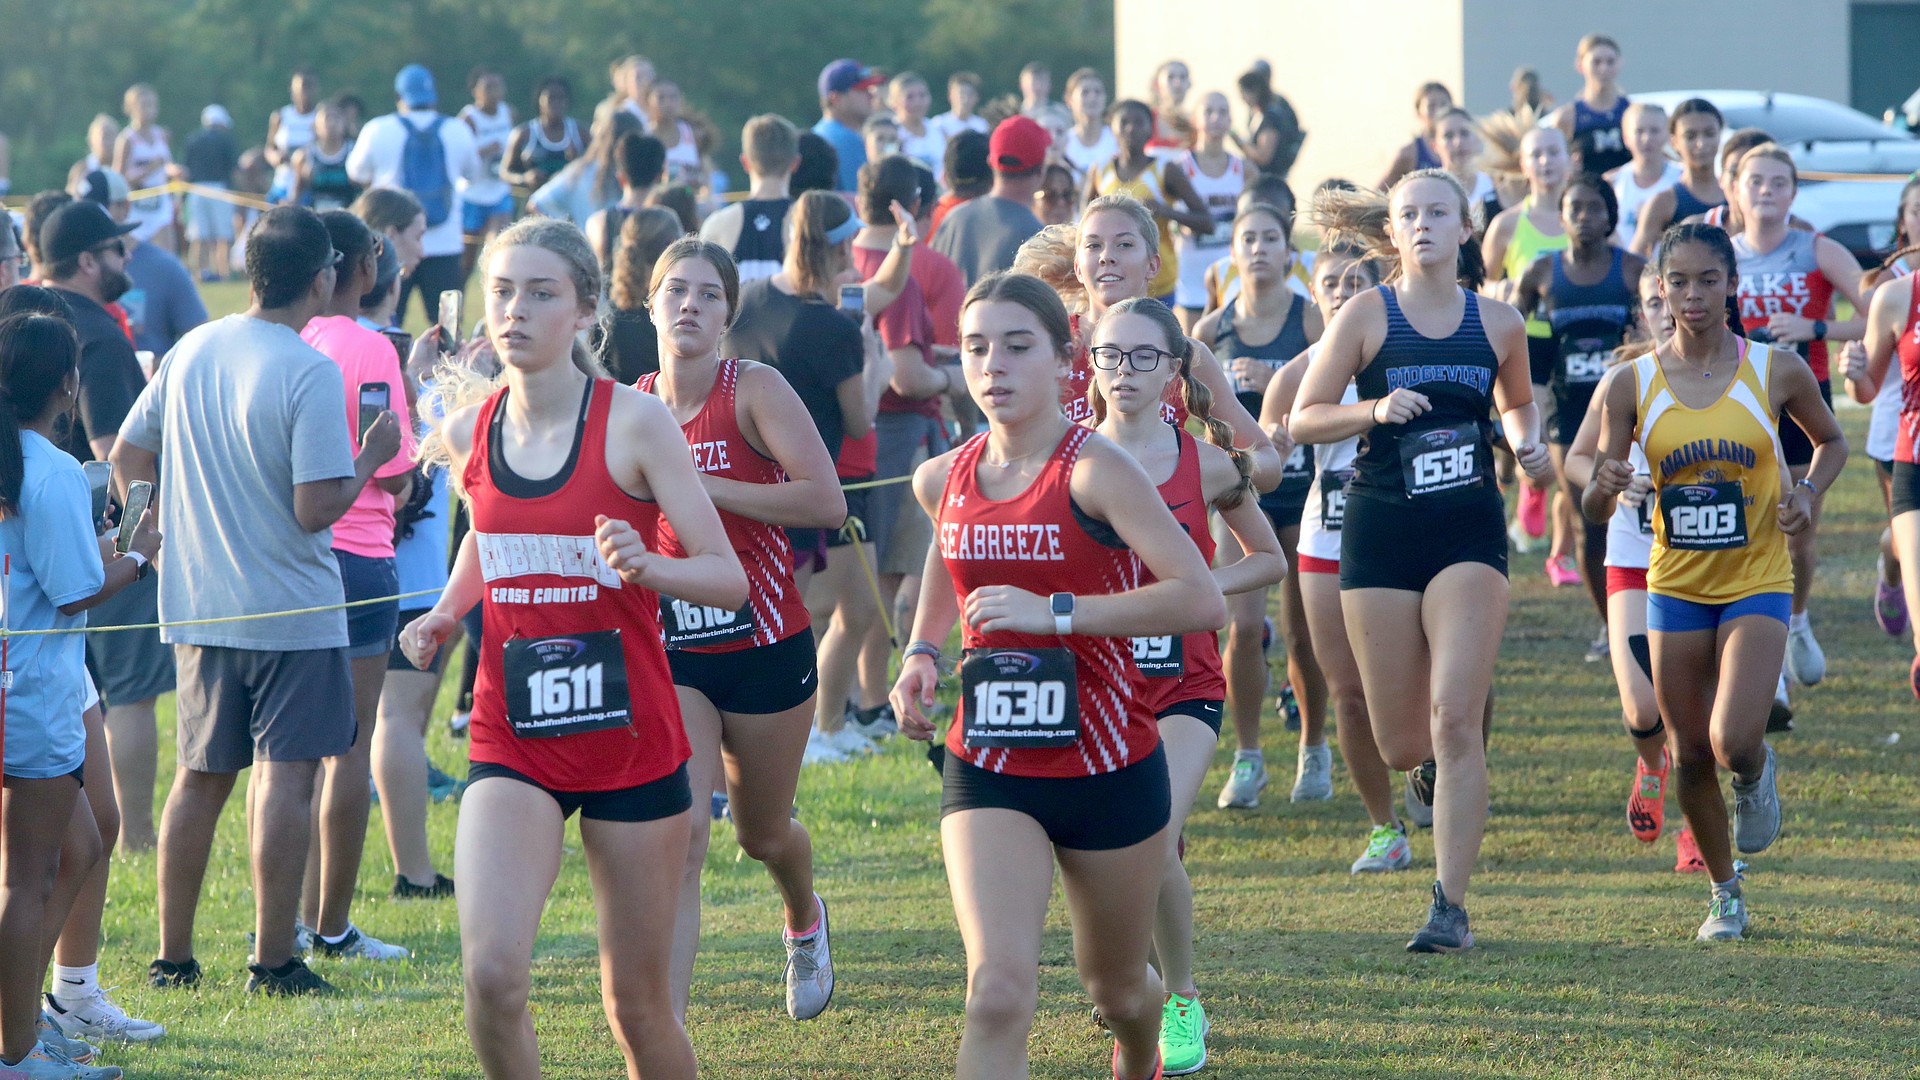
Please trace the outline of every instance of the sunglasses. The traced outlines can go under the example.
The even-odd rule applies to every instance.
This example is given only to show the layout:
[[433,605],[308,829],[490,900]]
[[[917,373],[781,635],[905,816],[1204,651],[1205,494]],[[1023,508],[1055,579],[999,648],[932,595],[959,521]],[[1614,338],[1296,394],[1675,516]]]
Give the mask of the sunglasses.
[[125,241],[121,239],[117,239],[101,244],[88,250],[95,255],[103,254],[110,251],[115,253],[124,258],[127,254],[127,249]]

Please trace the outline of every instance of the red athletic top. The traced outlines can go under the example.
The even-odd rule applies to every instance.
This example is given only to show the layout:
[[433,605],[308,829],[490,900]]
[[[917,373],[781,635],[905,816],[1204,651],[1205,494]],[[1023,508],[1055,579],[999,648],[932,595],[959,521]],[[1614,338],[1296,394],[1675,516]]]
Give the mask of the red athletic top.
[[[1138,559],[1112,536],[1113,547],[1096,539],[1088,528],[1105,529],[1076,512],[1068,485],[1082,447],[1094,433],[1075,425],[1061,441],[1027,491],[1007,500],[993,501],[981,494],[975,472],[988,438],[983,432],[959,448],[944,490],[935,533],[959,603],[975,589],[990,585],[1012,585],[1046,597],[1056,591],[1093,596],[1129,591],[1139,585]],[[1109,773],[1146,758],[1158,744],[1157,725],[1146,703],[1128,638],[998,632],[987,634],[963,627],[963,649],[1068,649],[1073,659],[1080,735],[1072,744],[1059,748],[969,749],[961,734],[968,705],[964,692],[947,738],[948,753],[988,771],[1031,777],[1077,777]]]
[[[625,517],[652,547],[660,520],[657,506],[625,493],[606,468],[607,421],[615,383],[596,379],[570,460],[552,480],[530,482],[492,468],[493,430],[506,389],[498,391],[481,407],[463,480],[483,575],[481,663],[476,679],[470,738],[470,761],[506,766],[555,791],[598,792],[638,786],[669,775],[689,758],[690,751],[661,640],[656,592],[624,582],[602,559],[594,537],[596,514]],[[632,715],[627,726],[547,738],[516,737],[509,722],[505,655],[508,641],[552,641],[618,628]],[[526,497],[507,494],[502,486],[542,492]]]
[[[1738,299],[1743,331],[1750,333],[1767,325],[1772,314],[1781,313],[1796,315],[1812,320],[1826,320],[1833,310],[1834,285],[1817,266],[1817,242],[1821,234],[1789,228],[1785,238],[1774,250],[1763,255],[1755,252],[1741,234],[1732,238],[1739,269]],[[1828,344],[1823,339],[1807,343],[1802,353],[1819,382],[1829,382]]]
[[[1191,633],[1182,637],[1181,674],[1177,677],[1146,677],[1147,708],[1156,715],[1175,704],[1190,701],[1222,701],[1226,694],[1217,636],[1213,631]],[[1213,564],[1216,548],[1209,526],[1209,505],[1205,496],[1196,440],[1184,431],[1176,431],[1179,443],[1179,457],[1174,474],[1157,489],[1176,520],[1199,549],[1208,567]],[[1134,655],[1145,671],[1152,668],[1156,651],[1152,644],[1163,639],[1135,639]],[[1140,571],[1143,585],[1155,579],[1143,566]]]
[[[1068,419],[1074,423],[1091,425],[1095,422],[1089,393],[1092,379],[1090,348],[1082,332],[1082,316],[1076,312],[1070,316],[1071,331],[1076,345],[1069,375],[1062,388],[1061,407]],[[1163,398],[1161,412],[1163,420],[1176,427],[1184,428],[1188,415],[1179,379],[1169,383]]]
[[[794,579],[794,555],[784,529],[723,510],[719,512],[728,538],[748,578],[752,634],[723,644],[684,647],[688,652],[723,653],[772,644],[809,629],[808,613]],[[788,480],[779,464],[757,452],[743,434],[738,420],[737,393],[741,360],[721,359],[710,391],[698,414],[681,426],[697,471],[747,483],[778,484]],[[682,557],[686,554],[668,523],[660,523],[658,551],[669,556]],[[643,375],[636,384],[641,391],[652,393],[658,372]]]
[[1898,376],[1902,382],[1901,408],[1896,435],[1896,447],[1894,460],[1911,464],[1920,463],[1920,412],[1920,278],[1916,278],[1914,292],[1897,346],[1899,366]]

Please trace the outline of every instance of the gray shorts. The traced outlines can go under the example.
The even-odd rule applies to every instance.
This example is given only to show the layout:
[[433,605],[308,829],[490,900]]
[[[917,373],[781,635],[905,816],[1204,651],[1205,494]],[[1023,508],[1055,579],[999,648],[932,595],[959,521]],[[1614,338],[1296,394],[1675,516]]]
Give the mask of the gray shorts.
[[[931,524],[906,482],[871,488],[865,521],[876,548],[880,574],[917,574],[922,571],[931,538]],[[945,430],[939,420],[912,413],[878,413],[877,418],[876,479],[910,475],[918,463],[947,450]]]
[[[231,242],[234,238],[234,208],[227,203],[198,193],[188,192],[186,199],[186,228],[188,239],[195,242]],[[226,184],[205,183],[201,186],[225,190]]]
[[[148,701],[176,688],[175,658],[170,647],[161,642],[157,629],[88,634],[87,661],[101,697],[108,707]],[[151,574],[89,611],[89,624],[94,627],[150,624],[158,621],[158,575]]]
[[275,652],[209,646],[175,645],[180,681],[177,703],[179,764],[195,771],[233,774],[258,761],[305,761],[337,756],[350,749],[357,734],[350,667],[346,648]]

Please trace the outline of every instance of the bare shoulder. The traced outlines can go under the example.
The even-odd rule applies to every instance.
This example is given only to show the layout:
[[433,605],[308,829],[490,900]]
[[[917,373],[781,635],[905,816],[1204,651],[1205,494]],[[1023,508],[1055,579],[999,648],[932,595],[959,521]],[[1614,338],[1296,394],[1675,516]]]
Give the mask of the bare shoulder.
[[662,426],[676,436],[680,435],[680,429],[670,410],[662,400],[654,395],[624,384],[615,383],[609,409],[609,425],[623,432],[644,437]]
[[1489,337],[1493,339],[1516,332],[1525,334],[1525,321],[1516,308],[1510,304],[1481,295],[1478,299],[1481,321]]
[[960,452],[959,446],[928,459],[916,468],[913,474],[912,485],[915,496],[931,516],[937,516],[938,505]]
[[1195,443],[1200,468],[1203,491],[1210,493],[1228,490],[1240,483],[1239,469],[1227,452],[1211,443],[1196,439]]
[[445,443],[457,457],[464,458],[470,454],[474,443],[475,427],[484,402],[474,402],[448,413],[440,422]]
[[1223,309],[1216,309],[1203,316],[1193,327],[1192,338],[1198,342],[1210,342],[1216,339]]

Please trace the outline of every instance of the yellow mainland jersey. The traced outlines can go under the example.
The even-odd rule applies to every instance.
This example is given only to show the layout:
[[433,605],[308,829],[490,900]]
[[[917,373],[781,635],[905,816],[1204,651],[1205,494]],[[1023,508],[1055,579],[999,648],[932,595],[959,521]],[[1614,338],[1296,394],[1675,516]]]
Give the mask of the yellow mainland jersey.
[[1706,408],[1691,409],[1677,398],[1655,355],[1649,353],[1633,361],[1637,387],[1636,438],[1649,463],[1654,484],[1654,541],[1648,575],[1648,592],[1706,604],[1727,604],[1756,594],[1791,591],[1793,579],[1785,537],[1778,529],[1777,510],[1787,480],[1768,392],[1769,349],[1743,340],[1740,363],[1722,396]]
[[[1143,202],[1169,202],[1170,198],[1165,192],[1163,173],[1166,167],[1166,161],[1154,160],[1132,181],[1121,181],[1118,176],[1117,164],[1111,161],[1101,167],[1098,174],[1097,190],[1100,195],[1124,194]],[[1179,278],[1179,264],[1175,235],[1178,225],[1166,219],[1158,219],[1160,269],[1149,285],[1148,296],[1164,299],[1173,295]]]

